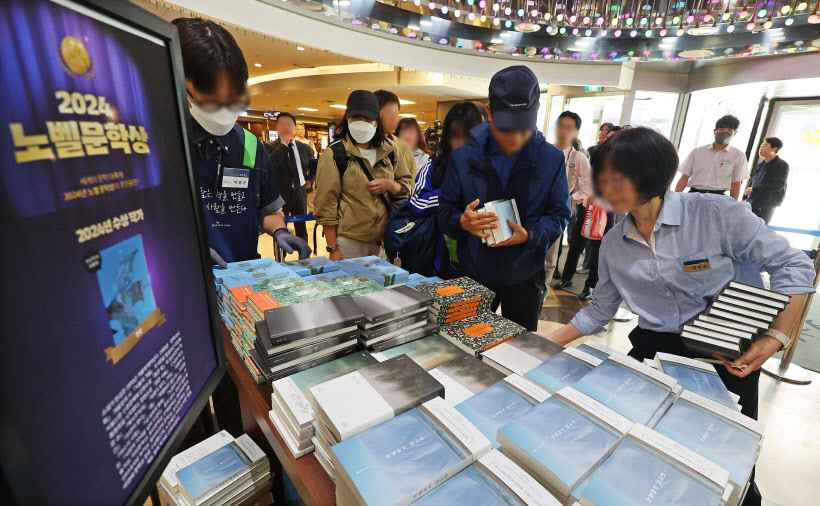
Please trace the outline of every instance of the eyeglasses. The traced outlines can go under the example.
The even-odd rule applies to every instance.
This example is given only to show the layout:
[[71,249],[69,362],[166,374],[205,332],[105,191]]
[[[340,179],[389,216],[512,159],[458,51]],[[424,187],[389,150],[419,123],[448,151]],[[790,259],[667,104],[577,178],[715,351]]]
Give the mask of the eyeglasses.
[[191,101],[201,109],[207,111],[214,111],[224,107],[230,110],[237,111],[244,111],[250,106],[250,97],[246,94],[241,95],[241,96],[226,103],[211,99],[199,100],[193,97],[190,91],[186,90],[188,96]]

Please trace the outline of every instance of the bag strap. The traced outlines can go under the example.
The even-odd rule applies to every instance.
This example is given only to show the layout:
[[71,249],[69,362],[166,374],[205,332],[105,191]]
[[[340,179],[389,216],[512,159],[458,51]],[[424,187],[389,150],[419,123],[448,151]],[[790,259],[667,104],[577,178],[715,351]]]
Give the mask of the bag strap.
[[244,155],[243,164],[244,166],[254,168],[256,164],[256,155],[258,140],[254,134],[247,130],[243,129],[244,133]]
[[344,174],[347,168],[348,163],[346,151],[343,143],[341,140],[337,140],[329,144],[333,154],[333,158],[339,173],[340,184],[342,182]]
[[[367,169],[366,165],[362,159],[356,156],[356,159],[363,171],[369,181],[373,181],[374,179],[372,175],[368,169]],[[382,202],[386,209],[388,213],[391,211],[391,207],[384,194],[379,194],[378,197]]]

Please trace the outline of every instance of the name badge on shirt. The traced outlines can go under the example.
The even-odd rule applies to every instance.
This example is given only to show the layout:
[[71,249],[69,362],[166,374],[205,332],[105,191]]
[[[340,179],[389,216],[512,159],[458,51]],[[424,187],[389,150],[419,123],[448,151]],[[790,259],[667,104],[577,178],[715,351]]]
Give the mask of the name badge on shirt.
[[225,168],[224,170],[222,184],[222,188],[248,188],[249,183],[250,169],[230,168]]
[[700,259],[694,260],[687,261],[683,263],[685,272],[693,272],[705,270],[710,270],[710,264],[708,259]]

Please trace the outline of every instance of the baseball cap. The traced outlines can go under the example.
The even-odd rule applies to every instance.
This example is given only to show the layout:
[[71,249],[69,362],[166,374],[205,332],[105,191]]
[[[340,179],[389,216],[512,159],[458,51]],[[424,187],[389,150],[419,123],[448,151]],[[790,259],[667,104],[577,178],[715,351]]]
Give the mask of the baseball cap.
[[493,123],[497,128],[505,130],[533,130],[536,126],[540,94],[540,86],[534,73],[527,66],[518,65],[505,68],[495,74],[490,81],[489,90],[489,98]]
[[345,117],[363,116],[370,120],[377,120],[380,115],[380,109],[378,100],[372,92],[365,90],[354,90],[349,96],[347,100]]

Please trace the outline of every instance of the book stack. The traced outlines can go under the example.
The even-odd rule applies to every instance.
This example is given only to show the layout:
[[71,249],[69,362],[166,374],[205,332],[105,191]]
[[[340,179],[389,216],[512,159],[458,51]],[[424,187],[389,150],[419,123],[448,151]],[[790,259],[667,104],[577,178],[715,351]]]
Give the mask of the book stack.
[[264,312],[264,324],[256,324],[257,347],[273,379],[281,378],[353,353],[357,345],[358,325],[364,321],[364,315],[349,295],[341,295],[270,309]]
[[480,357],[482,353],[525,332],[525,328],[507,319],[490,312],[481,312],[481,313],[443,325],[439,333],[468,353]]
[[604,405],[570,387],[565,387],[512,422],[500,428],[497,438],[502,445],[506,454],[547,488],[565,504],[569,501],[572,490],[592,472],[610,453],[633,426],[631,421]]
[[728,390],[712,364],[675,355],[660,352],[655,355],[654,361],[658,370],[676,379],[678,383],[683,389],[708,398],[730,408],[740,411],[740,407],[737,403],[739,397]]
[[600,364],[601,360],[574,348],[566,348],[561,352],[534,368],[525,373],[524,377],[551,393],[555,393],[565,387],[573,385]]
[[368,256],[341,260],[335,263],[338,267],[352,275],[361,275],[370,278],[385,287],[404,284],[408,280],[409,272],[394,265],[387,261],[375,256]]
[[613,354],[623,354],[615,350],[599,343],[593,339],[589,339],[577,347],[579,351],[582,351],[599,359],[604,360]]
[[515,373],[522,375],[558,354],[565,348],[538,335],[527,331],[510,340],[501,343],[481,353],[483,361],[507,375]]
[[433,398],[444,395],[444,387],[432,376],[407,356],[402,355],[358,370],[322,383],[309,388],[310,399],[314,413],[315,443],[326,455],[330,455],[330,447],[376,425],[413,408]]
[[476,501],[489,505],[558,506],[562,504],[525,471],[506,456],[497,450],[492,449],[481,457],[477,462],[463,470],[429,493],[413,503],[417,506],[428,506],[466,504]]
[[788,303],[790,296],[737,282],[732,280],[716,297],[705,312],[697,317],[691,325],[683,325],[682,339],[689,350],[696,354],[707,357],[718,354],[730,359],[735,359],[744,354],[762,331],[766,330]]
[[508,218],[520,226],[521,222],[515,199],[497,200],[485,203],[483,207],[476,212],[484,212],[493,213],[498,216],[497,227],[493,229],[484,230],[482,231],[490,236],[486,238],[482,238],[482,243],[492,246],[511,238],[513,234],[513,230],[508,222]]
[[491,441],[494,448],[498,448],[500,444],[496,437],[499,428],[527,412],[534,406],[549,398],[549,393],[537,386],[525,380],[517,374],[513,374],[455,406],[455,408],[473,424]]
[[656,426],[655,431],[682,445],[692,451],[727,470],[734,489],[729,505],[739,504],[743,496],[753,468],[760,452],[764,427],[762,423],[741,414],[733,409],[690,391],[684,391]]
[[431,296],[435,299],[430,307],[432,317],[441,325],[481,313],[489,311],[495,296],[494,292],[467,277],[460,277],[455,279],[419,285],[415,288]]
[[442,279],[436,276],[431,277],[427,277],[417,273],[410,273],[405,284],[406,286],[415,287],[424,284],[434,283],[435,282],[442,281]]
[[575,389],[608,406],[634,422],[646,424],[664,404],[668,405],[680,389],[675,379],[629,357],[614,353],[573,385]]
[[356,435],[332,447],[331,458],[336,474],[336,502],[338,506],[391,505],[406,505],[421,498],[472,464],[490,450],[490,443],[474,426],[440,397],[436,397],[415,408]]
[[314,414],[308,398],[310,387],[377,363],[376,359],[367,352],[357,351],[346,356],[286,377],[275,380],[272,384],[272,407],[269,417],[281,435],[292,455],[297,458],[314,451],[314,428],[313,424]]
[[719,505],[725,504],[732,494],[728,471],[680,444],[640,424],[635,424],[624,439],[615,449],[571,494],[582,505],[671,504],[687,506]]
[[268,459],[259,447],[246,434],[234,439],[227,432],[223,431],[174,457],[160,479],[159,486],[165,497],[164,503],[182,506],[240,505],[270,489],[271,484],[270,465]]
[[281,265],[289,269],[300,276],[304,277],[339,270],[339,265],[326,257],[312,257],[306,259],[283,262]]
[[428,295],[406,286],[399,286],[392,289],[361,296],[354,300],[365,316],[365,320],[359,326],[360,331],[359,342],[364,346],[376,351],[387,349],[430,335],[438,331],[438,325],[428,319],[428,308],[432,303],[433,299]]

